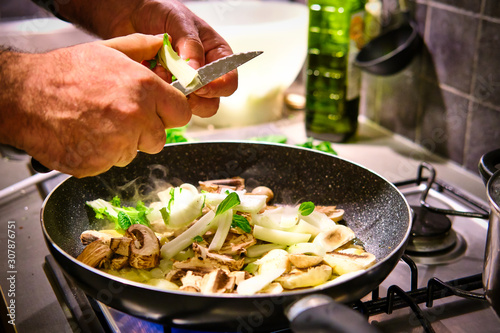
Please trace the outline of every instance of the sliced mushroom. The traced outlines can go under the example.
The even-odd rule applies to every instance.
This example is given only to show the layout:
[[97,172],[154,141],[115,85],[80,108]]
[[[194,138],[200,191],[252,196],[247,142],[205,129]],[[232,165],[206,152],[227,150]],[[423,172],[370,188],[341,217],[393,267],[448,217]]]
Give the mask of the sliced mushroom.
[[177,281],[179,280],[186,275],[187,271],[182,269],[172,269],[168,271],[168,272],[165,276],[165,280],[167,280],[171,282]]
[[235,277],[228,275],[224,270],[220,269],[216,269],[208,274],[204,275],[200,283],[200,288],[202,293],[205,294],[224,293],[233,291],[235,286]]
[[238,285],[243,281],[251,277],[250,273],[249,273],[246,271],[233,271],[229,273],[229,275],[234,277],[235,279],[235,284]]
[[202,276],[196,275],[192,271],[188,271],[185,276],[180,279],[182,284],[182,285],[179,290],[195,292],[200,292],[200,283],[202,279]]
[[354,232],[348,227],[341,225],[336,225],[331,229],[320,232],[314,239],[313,243],[318,245],[322,247],[326,252],[331,252],[355,238]]
[[344,214],[344,210],[340,209],[337,209],[336,206],[316,206],[315,209],[317,211],[323,213],[329,218],[335,222],[341,221],[343,218]]
[[129,257],[127,256],[120,255],[114,254],[111,260],[110,269],[114,270],[118,270],[123,268],[127,266],[128,265]]
[[219,254],[223,254],[232,256],[242,254],[240,253],[245,253],[247,248],[255,244],[256,244],[256,240],[252,234],[247,233],[241,234],[237,234],[230,232],[225,242],[222,247],[218,252]]
[[239,177],[232,177],[234,178],[221,179],[202,181],[199,182],[200,188],[205,191],[214,193],[218,193],[224,189],[229,189],[239,191],[245,189],[245,182],[243,178]]
[[109,244],[110,240],[113,237],[109,234],[105,233],[94,230],[87,230],[83,232],[82,232],[80,236],[81,243],[84,245],[87,245],[93,242],[98,240],[106,244]]
[[308,268],[320,264],[323,260],[324,259],[320,256],[313,255],[299,254],[290,254],[288,258],[292,264],[293,265],[298,268]]
[[132,239],[127,237],[122,237],[118,238],[111,238],[110,241],[109,246],[112,251],[116,254],[122,256],[128,257],[130,254],[130,246]]
[[343,253],[332,252],[325,255],[324,258],[324,262],[331,266],[334,274],[340,275],[366,269],[371,266],[376,262],[376,258],[373,254],[366,252],[360,255],[355,254]]
[[293,289],[316,286],[325,283],[331,276],[332,272],[332,268],[327,265],[322,265],[320,266],[312,267],[307,270],[303,270],[295,269],[289,273],[283,275],[276,280],[286,289]]
[[212,259],[227,267],[232,271],[238,271],[243,267],[244,263],[244,258],[237,260],[234,259],[230,256],[210,252],[207,248],[202,246],[197,243],[193,243],[192,247],[196,254],[203,259],[208,259],[206,258]]
[[225,270],[229,272],[230,271],[227,266],[220,263],[213,259],[209,258],[204,259],[200,257],[193,257],[186,260],[174,262],[173,267],[174,270],[183,270],[184,272],[191,271],[196,274],[203,275],[212,271],[219,268]]
[[134,224],[127,229],[127,236],[132,239],[130,246],[130,258],[129,263],[132,267],[141,269],[152,268],[158,265],[160,256],[160,248],[158,239],[154,233],[149,227],[139,224]]
[[107,244],[99,240],[93,242],[86,246],[82,252],[76,259],[92,267],[102,267],[108,263],[113,253]]

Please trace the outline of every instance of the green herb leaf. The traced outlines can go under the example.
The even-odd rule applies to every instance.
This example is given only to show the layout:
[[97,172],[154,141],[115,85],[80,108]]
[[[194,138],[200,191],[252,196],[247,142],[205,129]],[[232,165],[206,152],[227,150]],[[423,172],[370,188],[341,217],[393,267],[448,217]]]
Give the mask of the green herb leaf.
[[313,138],[308,138],[307,141],[301,144],[296,144],[296,146],[307,148],[308,148],[312,149],[313,147]]
[[241,202],[237,193],[236,192],[232,192],[218,205],[215,216],[222,214],[240,204]]
[[202,236],[198,235],[194,237],[193,240],[194,242],[198,242],[198,243],[203,241],[204,240]]
[[313,149],[329,153],[335,155],[337,155],[337,153],[332,147],[330,142],[326,141],[322,141],[317,145],[313,147]]
[[173,186],[169,191],[170,197],[169,201],[167,205],[167,209],[170,213],[171,210],[171,207],[174,201],[175,193],[175,189]]
[[172,143],[185,142],[191,141],[185,136],[186,126],[183,127],[167,129],[165,130],[166,134],[166,144]]
[[114,196],[110,202],[113,206],[120,207],[121,205],[121,200],[118,196]]
[[164,220],[165,225],[168,225],[169,223],[169,219],[170,215],[167,210],[166,207],[162,207],[160,210],[160,212],[162,216],[163,222]]
[[102,207],[104,208],[94,209],[96,219],[105,219],[107,214],[107,210],[106,207]]
[[311,214],[314,211],[315,207],[314,203],[310,202],[303,202],[299,207],[299,213],[303,216],[307,216]]
[[130,218],[125,212],[121,211],[118,214],[118,218],[117,220],[118,224],[121,229],[126,230],[132,225],[132,222]]
[[318,145],[314,145],[313,140],[313,138],[308,138],[307,141],[302,144],[297,144],[296,146],[307,148],[320,151],[329,153],[334,155],[338,155],[336,151],[332,148],[331,143],[327,141],[321,141]]
[[255,141],[264,142],[279,143],[283,143],[283,144],[287,142],[287,137],[283,135],[275,134],[273,134],[269,135],[250,138],[250,140]]
[[244,232],[249,233],[251,232],[251,228],[250,224],[246,218],[242,216],[237,214],[233,214],[232,223],[231,222],[231,227],[237,227],[244,231]]
[[153,60],[149,60],[149,67],[152,71],[156,66],[157,64],[157,60],[155,59],[151,59]]

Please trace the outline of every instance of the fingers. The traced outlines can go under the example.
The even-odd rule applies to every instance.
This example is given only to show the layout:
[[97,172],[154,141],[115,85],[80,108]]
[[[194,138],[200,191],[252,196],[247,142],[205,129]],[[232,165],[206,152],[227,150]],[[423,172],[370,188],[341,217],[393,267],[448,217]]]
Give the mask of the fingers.
[[156,113],[161,120],[164,128],[168,128],[181,127],[187,124],[190,120],[192,115],[192,111],[185,96],[177,89],[163,81],[160,83],[166,88],[162,89],[157,89],[154,97],[156,105]]
[[178,36],[173,35],[172,41],[174,42],[173,46],[175,51],[184,59],[189,59],[188,64],[193,68],[197,69],[205,64],[205,50],[203,44],[199,38],[197,34],[185,34]]
[[207,85],[196,91],[194,94],[198,95],[198,96],[207,98],[228,96],[232,95],[236,90],[238,86],[238,74],[236,69],[235,69],[211,82]]
[[220,99],[218,98],[207,98],[201,97],[193,93],[193,94],[189,95],[188,102],[193,114],[203,118],[211,117],[211,116],[215,115],[219,107]]
[[161,122],[156,122],[155,124],[151,125],[149,130],[140,134],[137,146],[138,150],[151,154],[155,154],[161,151],[166,141],[166,136],[165,129]]
[[163,39],[158,36],[140,34],[136,33],[130,35],[97,42],[117,50],[123,53],[136,62],[141,62],[145,60],[149,60],[154,58],[163,44]]

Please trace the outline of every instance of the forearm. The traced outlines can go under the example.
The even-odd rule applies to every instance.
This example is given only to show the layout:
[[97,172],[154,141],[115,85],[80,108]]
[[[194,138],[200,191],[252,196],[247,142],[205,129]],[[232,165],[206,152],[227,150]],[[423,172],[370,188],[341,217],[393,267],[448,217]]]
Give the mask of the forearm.
[[26,64],[26,59],[32,55],[15,52],[9,49],[4,48],[0,45],[0,139],[0,143],[10,145],[20,149],[24,148],[24,140],[19,139],[24,136],[20,133],[23,130],[26,120],[21,111],[24,109],[22,95],[24,91],[23,86],[27,76],[28,67]]
[[142,0],[109,0],[105,1],[97,0],[72,0],[60,1],[56,0],[50,1],[47,7],[47,0],[32,0],[36,3],[56,13],[60,17],[102,38],[106,39],[118,36],[126,35],[134,32],[130,21],[132,14],[142,2]]

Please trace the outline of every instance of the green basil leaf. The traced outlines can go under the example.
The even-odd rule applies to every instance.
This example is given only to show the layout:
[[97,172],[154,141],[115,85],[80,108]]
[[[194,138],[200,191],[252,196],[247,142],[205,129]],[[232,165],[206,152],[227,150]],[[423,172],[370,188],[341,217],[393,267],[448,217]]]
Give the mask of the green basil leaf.
[[310,202],[303,202],[299,207],[299,213],[303,216],[307,216],[311,214],[314,211],[315,207],[314,203]]
[[249,233],[251,232],[251,228],[250,224],[246,218],[242,216],[237,214],[233,214],[233,216],[231,226],[233,227],[237,227],[244,231],[244,232]]
[[237,193],[236,192],[232,192],[218,205],[215,216],[222,214],[240,204],[241,202]]

